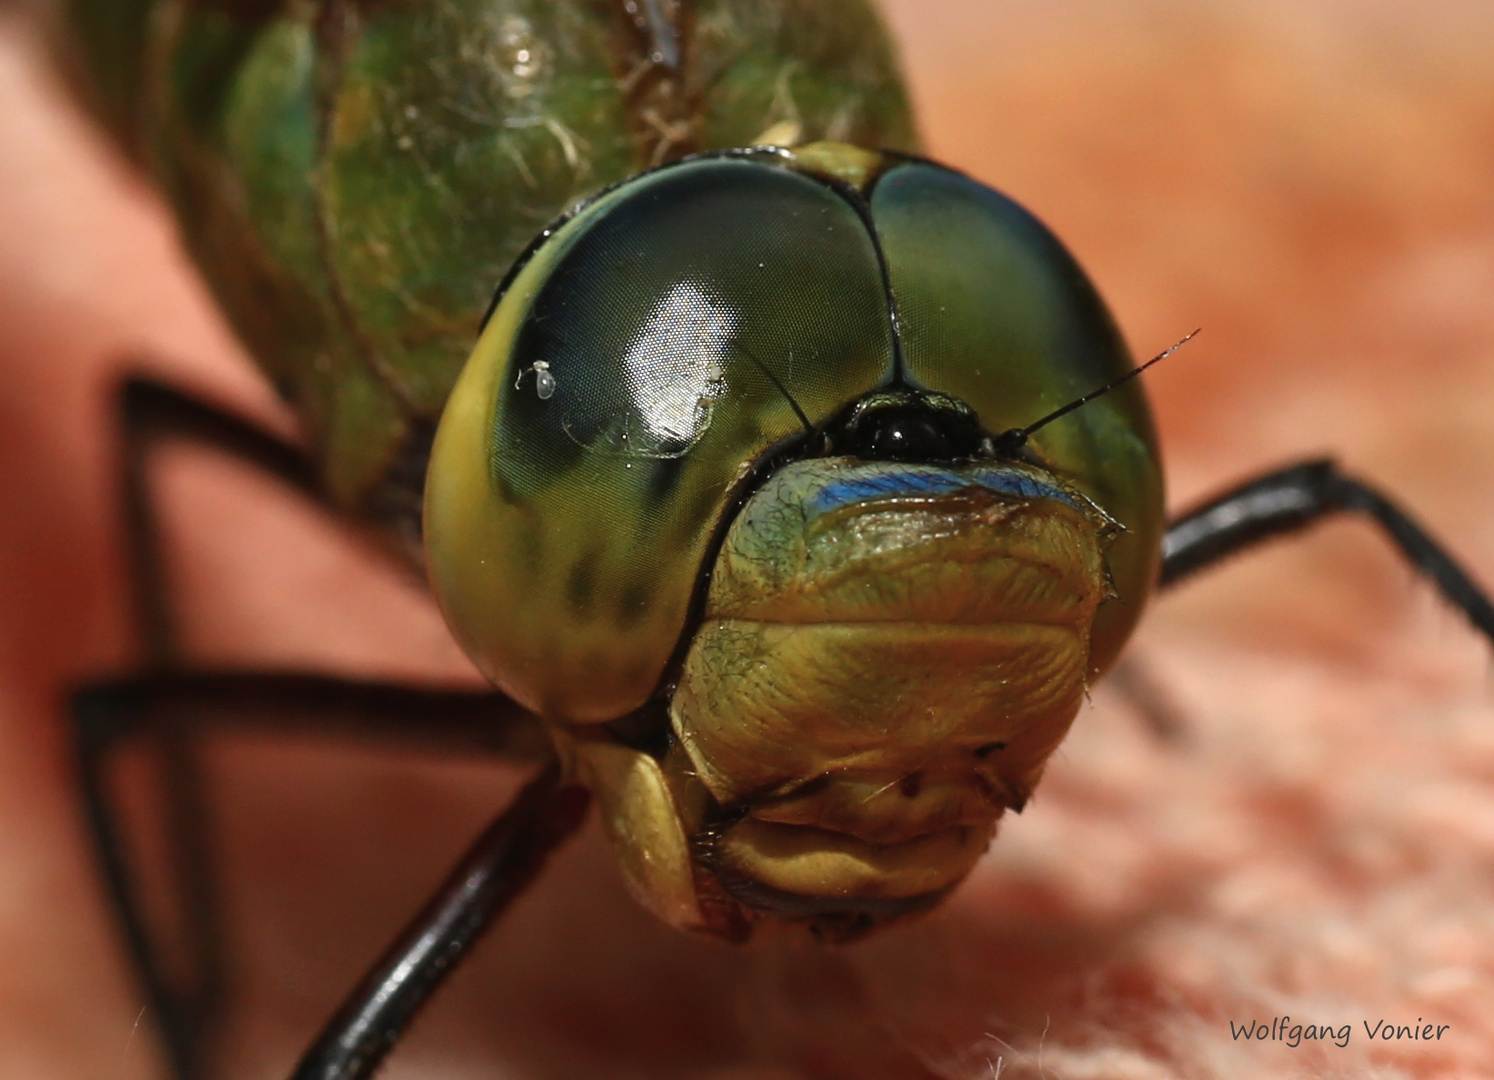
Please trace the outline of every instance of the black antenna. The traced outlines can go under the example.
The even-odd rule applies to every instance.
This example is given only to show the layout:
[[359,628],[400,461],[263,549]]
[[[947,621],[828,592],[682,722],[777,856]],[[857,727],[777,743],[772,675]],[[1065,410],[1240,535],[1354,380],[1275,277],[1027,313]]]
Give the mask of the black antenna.
[[1171,346],[1144,363],[1107,384],[1068,403],[1026,427],[1011,429],[997,435],[993,441],[993,449],[1000,453],[1015,454],[1027,441],[1032,434],[1052,422],[1076,410],[1091,401],[1106,394],[1139,375],[1176,351],[1200,332],[1202,328],[1197,328]]
[[813,435],[815,431],[814,426],[787,388],[767,366],[753,353],[738,341],[733,340],[732,344],[752,361],[789,403],[808,435]]

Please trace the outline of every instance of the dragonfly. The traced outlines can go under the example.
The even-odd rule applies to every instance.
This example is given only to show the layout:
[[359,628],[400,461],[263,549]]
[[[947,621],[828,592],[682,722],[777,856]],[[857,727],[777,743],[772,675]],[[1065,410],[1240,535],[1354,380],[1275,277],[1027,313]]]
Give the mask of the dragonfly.
[[[1345,509],[1363,511],[1384,523],[1398,542],[1478,620],[1477,593],[1451,562],[1425,547],[1425,537],[1413,530],[1407,519],[1370,489],[1324,465],[1284,472],[1239,490],[1229,501],[1175,525],[1170,533],[1172,577],[1181,576],[1195,567],[1181,553],[1191,552],[1202,563],[1227,548],[1303,524],[1323,514]],[[126,391],[126,412],[158,418],[144,422],[169,425],[177,432],[197,433],[221,446],[237,447],[249,457],[271,468],[294,485],[309,488],[323,484],[325,480],[308,481],[300,463],[304,455],[300,448],[270,439],[243,425],[235,427],[235,418],[178,395],[171,388],[144,381],[132,384]],[[262,682],[257,680],[214,683],[212,679],[178,681],[175,672],[168,682],[207,699],[223,693],[237,701],[253,701],[255,694],[271,693],[258,704],[275,704],[273,695],[283,693],[302,709],[317,702],[316,694],[341,689],[319,684]],[[119,723],[117,711],[95,723],[89,710],[105,707],[118,710],[118,699],[109,700],[108,695],[135,690],[143,697],[130,705],[149,713],[150,696],[160,692],[165,683],[135,683],[96,688],[84,697],[81,724],[86,737],[93,735],[104,741],[117,735],[107,729]],[[517,813],[569,822],[566,808],[555,809],[557,798],[576,789],[563,787],[553,789],[531,789],[529,805],[521,800]],[[442,699],[421,700],[418,711],[436,727],[443,707],[449,705],[455,710],[453,728],[465,730],[470,726],[461,718],[463,710],[476,701]],[[649,28],[647,16],[638,32],[653,64],[662,65],[669,52],[669,34]],[[516,392],[527,388],[535,400],[545,400],[542,378],[550,369],[538,366],[545,361],[534,361],[520,371],[514,386]],[[191,1012],[172,1002],[172,990],[160,985],[155,996],[163,1016],[177,1015],[177,1022],[190,1030],[192,1023],[181,1015]],[[99,812],[96,818],[107,859],[110,846],[106,812]],[[515,818],[506,818],[491,845],[513,834]],[[104,746],[85,747],[85,761],[96,760],[108,752]],[[335,713],[348,708],[345,701],[326,698],[325,711]],[[522,755],[535,752],[532,746],[503,745],[497,749]],[[565,387],[566,374],[556,364],[552,392]],[[397,699],[392,688],[371,711],[376,713]],[[118,887],[120,905],[128,922],[128,888]],[[1250,527],[1233,534],[1219,524],[1245,521]],[[148,566],[151,555],[137,553],[137,563],[148,567],[142,576],[148,580],[153,572]],[[739,361],[745,371],[754,369],[761,362],[749,356]],[[482,701],[481,714],[491,720],[492,699]],[[189,1047],[195,1037],[190,1034],[176,1036],[178,1044]],[[990,432],[997,437],[1026,428],[1006,428]],[[783,394],[783,407],[796,406],[791,394]],[[890,437],[903,438],[906,430],[893,426]],[[128,875],[115,867],[116,886]],[[533,808],[534,799],[541,799],[543,814]],[[809,429],[823,428],[824,422],[809,422]],[[140,511],[145,501],[139,498],[131,503]],[[358,1046],[353,1053],[367,1055],[366,1047]],[[182,1050],[177,1057],[183,1061],[191,1051]],[[148,945],[137,949],[143,955],[148,953]],[[867,452],[867,460],[876,460],[876,454]],[[533,836],[530,829],[520,830],[525,836]],[[158,621],[164,624],[170,617],[159,616]],[[1032,420],[1040,423],[1043,417],[1033,415]],[[376,1034],[384,1039],[386,1028]],[[402,953],[402,963],[410,958]]]

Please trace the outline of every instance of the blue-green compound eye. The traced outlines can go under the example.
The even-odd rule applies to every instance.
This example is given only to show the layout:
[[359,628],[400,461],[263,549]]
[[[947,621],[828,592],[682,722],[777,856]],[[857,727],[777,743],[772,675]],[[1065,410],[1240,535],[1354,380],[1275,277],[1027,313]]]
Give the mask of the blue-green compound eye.
[[[1016,202],[956,172],[925,162],[893,166],[878,179],[870,195],[873,219],[887,259],[910,383],[948,394],[969,404],[990,433],[1020,428],[1129,371],[1133,363],[1109,313],[1084,271],[1046,227]],[[1165,518],[1155,433],[1141,386],[1133,380],[1034,434],[1032,448],[1061,477],[1078,487],[1125,527],[1106,552],[1116,595],[1098,611],[1091,647],[1091,671],[1106,671],[1136,624],[1155,575]]]
[[[602,721],[625,715],[652,697],[679,646],[714,545],[771,452],[825,452],[824,427],[869,393],[892,385],[941,392],[969,405],[988,434],[1023,425],[1129,369],[1131,362],[1100,300],[1072,259],[1036,219],[999,194],[941,166],[823,145],[802,150],[700,157],[642,175],[600,196],[554,229],[512,276],[446,408],[428,476],[426,523],[431,578],[456,635],[487,676],[521,703],[557,720]],[[1161,528],[1160,477],[1144,398],[1132,384],[1045,428],[1032,439],[1035,457],[1126,528],[1107,554],[1116,596],[1102,605],[1091,643],[1092,670],[1108,665],[1139,615],[1154,574]],[[808,439],[799,411],[817,431]]]

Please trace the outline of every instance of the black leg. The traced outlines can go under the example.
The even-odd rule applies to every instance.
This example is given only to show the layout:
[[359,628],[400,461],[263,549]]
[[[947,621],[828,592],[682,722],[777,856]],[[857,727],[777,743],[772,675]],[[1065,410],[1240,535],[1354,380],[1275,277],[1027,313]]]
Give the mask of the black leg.
[[[106,762],[82,712],[76,712],[86,818],[92,828],[111,898],[165,1037],[168,1060],[179,1080],[193,1080],[202,1075],[202,1050],[224,986],[224,965],[211,859],[211,822],[201,785],[196,736],[180,712],[171,711],[150,726],[150,745],[156,754],[170,876],[183,926],[184,970],[173,985],[165,975],[132,892],[128,864],[118,840],[105,790]],[[322,501],[314,467],[298,447],[234,414],[155,381],[138,377],[125,380],[119,392],[121,490],[135,624],[141,640],[143,671],[154,676],[181,670],[182,662],[150,484],[150,453],[159,442],[171,439],[191,441],[245,460],[316,500]],[[91,715],[98,717],[98,698],[89,703]]]
[[[101,867],[110,902],[164,1040],[164,1048],[172,1073],[181,1080],[195,1080],[199,1075],[200,1032],[210,1003],[217,999],[216,977],[222,971],[217,957],[210,960],[198,958],[191,986],[175,985],[165,973],[165,965],[147,927],[127,857],[116,826],[118,816],[108,796],[104,760],[93,752],[82,731],[90,725],[75,713],[75,725],[78,730],[79,780],[85,817]],[[183,792],[183,782],[194,778],[197,771],[172,752],[180,744],[169,743],[161,748],[164,785],[171,789],[165,799],[175,807],[200,800],[198,791]],[[212,899],[199,893],[186,903],[201,906]],[[182,837],[177,833],[172,846],[180,853]],[[201,922],[192,931],[194,938],[206,930]]]
[[[305,736],[385,742],[403,749],[492,756],[514,762],[547,760],[553,752],[539,719],[494,691],[414,688],[291,672],[164,672],[89,686],[75,692],[72,707],[84,807],[116,913],[164,1037],[172,1069],[182,1078],[204,1075],[204,1040],[222,989],[204,982],[209,975],[223,978],[221,955],[204,961],[202,948],[218,949],[217,939],[200,940],[216,923],[197,923],[186,928],[191,968],[172,977],[158,935],[152,933],[144,908],[137,864],[121,832],[119,809],[109,781],[109,762],[126,746],[143,742],[159,750],[167,828],[175,826],[185,801],[175,784],[191,784],[201,804],[195,761],[174,759],[171,752],[184,745],[195,747],[201,736],[222,731],[269,731]],[[188,892],[195,882],[176,865],[172,885],[182,894],[177,906],[186,917],[212,903],[213,896]],[[192,840],[175,833],[167,838],[173,864],[193,859],[202,868],[209,852],[188,846]]]
[[174,388],[146,378],[131,377],[122,384],[119,397],[121,432],[121,479],[135,621],[141,634],[147,669],[178,667],[181,659],[150,484],[149,458],[153,447],[169,439],[189,441],[245,461],[318,503],[327,505],[314,465],[299,447],[229,411],[194,398]]
[[[73,703],[85,815],[95,841],[111,901],[165,1039],[167,1059],[178,1080],[197,1080],[205,1074],[205,1056],[226,978],[214,874],[210,809],[201,787],[198,759],[202,733],[229,724],[337,734],[394,736],[428,745],[530,759],[549,753],[535,719],[498,694],[410,690],[297,674],[185,673],[151,490],[151,451],[164,440],[188,441],[245,461],[319,504],[326,504],[314,465],[297,446],[230,412],[147,378],[132,378],[122,385],[118,401],[121,430],[121,488],[136,623],[143,647],[142,675],[78,692]],[[140,887],[142,863],[123,841],[118,800],[111,798],[110,756],[128,743],[149,751],[156,769],[164,842],[164,888],[179,935],[152,934]]]
[[311,673],[260,671],[199,671],[156,674],[94,683],[75,691],[72,707],[80,748],[89,758],[104,758],[121,740],[150,735],[163,723],[189,723],[196,735],[238,730],[385,743],[422,751],[485,755],[516,763],[546,761],[553,749],[538,718],[496,690],[411,687]]
[[1132,706],[1150,734],[1160,742],[1176,744],[1185,739],[1187,729],[1181,713],[1172,697],[1158,680],[1148,664],[1132,651],[1125,653],[1107,677],[1108,684]]
[[344,1002],[298,1065],[291,1080],[363,1080],[372,1076],[412,1020],[493,922],[541,871],[550,854],[582,824],[590,799],[585,788],[563,784],[558,765],[552,761],[521,793],[513,804],[480,836],[422,911],[417,915]]
[[1167,530],[1163,547],[1162,586],[1170,585],[1237,552],[1271,538],[1300,531],[1324,517],[1341,511],[1364,514],[1378,523],[1411,564],[1468,617],[1478,630],[1494,642],[1494,605],[1456,561],[1405,512],[1373,488],[1340,472],[1333,462],[1321,459],[1291,466],[1255,479],[1176,519]]

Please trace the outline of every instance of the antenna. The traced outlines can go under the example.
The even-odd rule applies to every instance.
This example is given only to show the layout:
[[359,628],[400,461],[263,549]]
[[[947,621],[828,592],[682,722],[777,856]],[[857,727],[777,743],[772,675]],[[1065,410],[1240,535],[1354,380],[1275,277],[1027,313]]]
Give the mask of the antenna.
[[1132,379],[1175,352],[1202,331],[1200,327],[1189,333],[1172,345],[1146,362],[1099,388],[1071,401],[1026,427],[1010,429],[997,435],[993,441],[993,449],[1001,453],[1014,454],[1024,446],[1032,434],[1052,422],[1078,409],[1089,402],[1106,394]]
[[785,386],[771,370],[753,353],[737,340],[733,339],[732,344],[740,351],[751,360],[788,402],[804,428],[807,434],[812,436],[815,430],[813,425],[800,406]]

